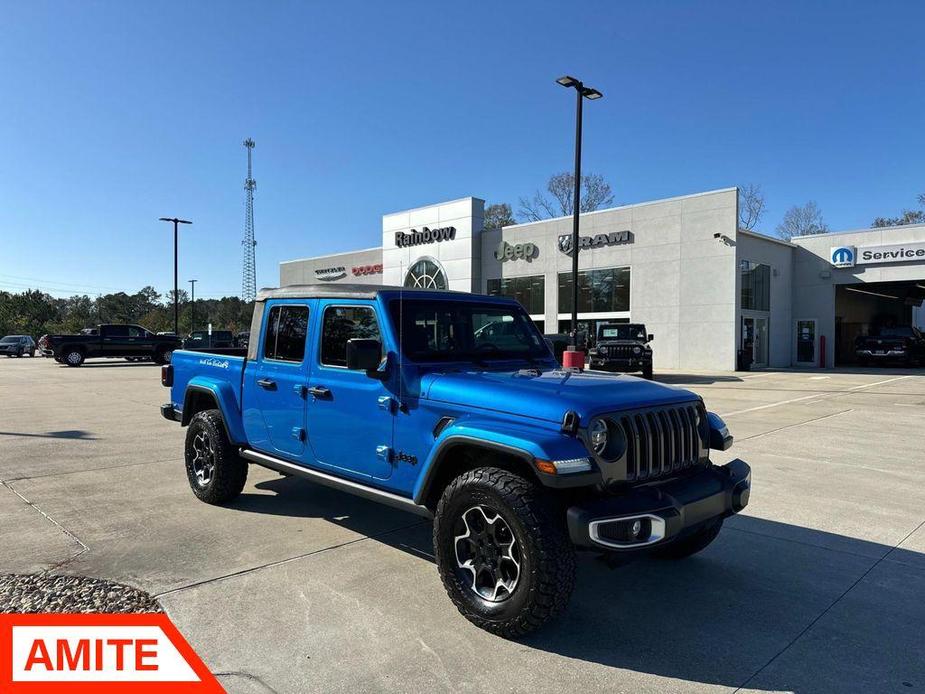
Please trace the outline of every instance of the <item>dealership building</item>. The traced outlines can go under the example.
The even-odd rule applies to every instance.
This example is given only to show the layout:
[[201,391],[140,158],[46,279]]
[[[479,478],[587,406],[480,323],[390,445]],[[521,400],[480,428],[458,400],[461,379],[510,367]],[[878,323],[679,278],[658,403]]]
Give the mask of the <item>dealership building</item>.
[[[854,337],[881,326],[922,324],[925,291],[925,224],[799,237],[787,242],[738,228],[737,188],[729,188],[581,214],[578,285],[580,326],[592,340],[601,322],[642,322],[653,335],[654,369],[734,370],[740,350],[750,355],[755,366],[828,366],[852,364]],[[571,273],[571,217],[565,217],[492,229],[483,229],[484,200],[471,197],[383,215],[381,247],[289,261],[280,264],[280,284],[363,283],[425,287],[510,296],[520,301],[544,334],[568,332],[573,288]]]

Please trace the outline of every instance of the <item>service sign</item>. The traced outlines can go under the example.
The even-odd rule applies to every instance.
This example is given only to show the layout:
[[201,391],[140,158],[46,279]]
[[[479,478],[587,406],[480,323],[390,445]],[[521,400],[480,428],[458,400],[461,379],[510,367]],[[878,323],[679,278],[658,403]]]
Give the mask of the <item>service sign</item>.
[[0,692],[66,693],[71,692],[187,692],[191,693],[220,692],[224,690],[165,614],[0,614]]
[[925,261],[925,242],[913,242],[915,243],[856,247],[852,246],[846,246],[830,247],[830,262],[833,267],[839,268],[852,267],[859,265],[893,263],[916,261],[920,262]]

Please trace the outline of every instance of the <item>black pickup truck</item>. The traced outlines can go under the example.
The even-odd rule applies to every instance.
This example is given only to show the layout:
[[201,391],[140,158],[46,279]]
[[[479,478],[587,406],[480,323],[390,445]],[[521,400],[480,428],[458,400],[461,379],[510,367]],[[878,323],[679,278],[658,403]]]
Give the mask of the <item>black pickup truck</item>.
[[855,353],[860,364],[865,365],[878,364],[890,362],[898,362],[908,366],[913,366],[925,364],[925,335],[915,327],[909,326],[897,326],[876,328],[871,330],[869,335],[858,336],[855,341]]
[[75,367],[80,366],[87,358],[148,358],[159,364],[169,363],[173,350],[181,348],[181,341],[175,336],[157,335],[139,325],[111,324],[104,324],[95,329],[82,331],[81,334],[62,334],[46,336],[43,351],[43,356],[50,356],[60,363]]

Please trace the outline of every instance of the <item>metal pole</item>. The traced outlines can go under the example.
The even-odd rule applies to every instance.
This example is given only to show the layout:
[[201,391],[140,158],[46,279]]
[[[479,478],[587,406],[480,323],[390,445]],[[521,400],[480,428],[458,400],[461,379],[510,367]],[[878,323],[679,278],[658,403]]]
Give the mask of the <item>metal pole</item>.
[[195,284],[198,280],[196,279],[192,279],[188,281],[191,285],[191,311],[190,330],[191,334],[195,329]]
[[174,326],[175,328],[174,333],[176,337],[179,337],[178,321],[178,219],[173,219],[174,231]]
[[572,293],[571,339],[572,345],[570,349],[574,350],[578,349],[578,295],[579,290],[578,281],[580,193],[581,178],[582,113],[583,99],[583,86],[580,82],[576,90],[577,103],[576,110],[576,132],[574,178],[572,249]]

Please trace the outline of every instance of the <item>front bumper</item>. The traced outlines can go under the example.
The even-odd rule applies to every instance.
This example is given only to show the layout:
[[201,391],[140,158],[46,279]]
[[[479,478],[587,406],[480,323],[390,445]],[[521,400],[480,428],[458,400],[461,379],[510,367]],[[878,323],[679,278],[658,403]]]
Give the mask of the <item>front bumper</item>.
[[[748,504],[751,484],[751,470],[749,465],[739,458],[724,466],[711,466],[695,474],[661,484],[638,488],[624,495],[598,498],[570,507],[567,512],[568,529],[572,542],[577,546],[601,550],[620,551],[638,550],[666,544],[688,530],[714,519],[728,517],[742,510]],[[629,531],[636,519],[640,521],[641,535],[633,537]]]
[[605,370],[621,370],[625,371],[642,370],[651,364],[651,360],[647,360],[643,358],[609,358],[589,357],[590,367]]
[[905,358],[909,355],[906,350],[898,349],[890,349],[888,350],[857,350],[855,354],[859,357],[862,357],[870,359],[890,359]]

